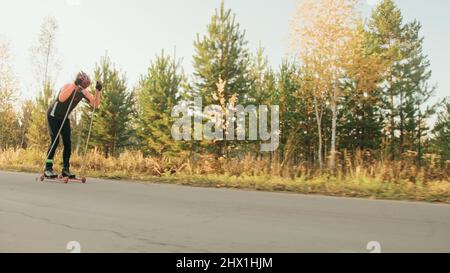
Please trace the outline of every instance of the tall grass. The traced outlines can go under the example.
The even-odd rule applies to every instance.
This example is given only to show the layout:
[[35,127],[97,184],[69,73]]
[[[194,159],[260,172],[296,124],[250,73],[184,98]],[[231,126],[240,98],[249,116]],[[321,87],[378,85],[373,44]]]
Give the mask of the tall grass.
[[[73,172],[93,177],[140,180],[156,182],[184,184],[198,186],[237,188],[271,191],[286,191],[290,192],[388,199],[418,200],[450,203],[450,191],[449,170],[448,166],[441,167],[436,164],[434,159],[430,158],[425,166],[420,168],[406,157],[403,162],[386,162],[367,159],[367,155],[360,152],[353,155],[342,154],[338,171],[333,173],[321,172],[307,164],[281,164],[276,160],[248,155],[244,158],[218,159],[210,155],[181,155],[177,158],[163,158],[145,157],[141,152],[133,151],[125,151],[116,158],[112,157],[106,158],[97,150],[92,150],[85,157],[75,152],[71,160]],[[0,152],[0,169],[17,171],[38,172],[42,170],[44,154],[36,149],[11,149]],[[55,170],[59,167],[58,154],[55,164]]]

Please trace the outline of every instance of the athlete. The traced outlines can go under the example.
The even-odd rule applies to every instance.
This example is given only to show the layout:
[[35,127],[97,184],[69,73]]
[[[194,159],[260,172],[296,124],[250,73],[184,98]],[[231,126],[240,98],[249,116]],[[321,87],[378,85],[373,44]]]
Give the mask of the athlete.
[[87,100],[92,107],[98,108],[100,104],[100,93],[102,89],[102,83],[97,81],[96,86],[95,96],[93,96],[88,89],[92,82],[88,75],[82,71],[77,74],[74,83],[70,83],[63,86],[56,99],[50,106],[47,112],[47,118],[51,142],[48,151],[48,156],[45,167],[44,176],[48,178],[55,178],[58,176],[53,170],[53,161],[57,147],[59,143],[59,138],[58,133],[61,129],[60,136],[62,137],[64,149],[63,152],[63,161],[62,176],[74,179],[75,175],[70,172],[71,142],[71,129],[69,115],[73,110],[83,99]]

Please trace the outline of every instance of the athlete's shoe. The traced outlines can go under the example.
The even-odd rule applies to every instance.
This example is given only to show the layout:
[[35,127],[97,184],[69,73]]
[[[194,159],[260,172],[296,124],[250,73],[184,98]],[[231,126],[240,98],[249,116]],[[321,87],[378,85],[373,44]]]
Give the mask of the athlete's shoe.
[[52,170],[54,169],[47,169],[44,171],[44,175],[46,178],[55,179],[59,176]]
[[70,172],[69,168],[63,168],[62,171],[62,176],[64,177],[68,177],[70,179],[75,179],[76,177],[75,175]]

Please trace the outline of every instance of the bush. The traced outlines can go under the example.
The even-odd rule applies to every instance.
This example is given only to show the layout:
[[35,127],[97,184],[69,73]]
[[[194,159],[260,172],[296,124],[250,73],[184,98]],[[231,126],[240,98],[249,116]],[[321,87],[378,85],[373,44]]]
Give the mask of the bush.
[[[71,163],[74,172],[96,177],[120,179],[129,179],[197,186],[240,188],[269,191],[282,191],[311,194],[322,194],[336,196],[367,197],[371,198],[390,199],[418,200],[450,203],[450,186],[448,169],[441,169],[429,164],[423,168],[419,168],[415,165],[402,162],[390,162],[372,161],[370,165],[360,158],[345,161],[335,173],[322,172],[306,164],[295,165],[291,164],[282,164],[270,158],[246,156],[241,159],[235,158],[216,158],[211,155],[201,155],[173,157],[145,157],[140,151],[125,151],[117,157],[105,157],[97,150],[91,150],[86,157],[74,152]],[[11,149],[0,152],[0,169],[19,171],[39,172],[43,167],[44,152],[34,149]],[[62,157],[57,154],[55,166],[60,164],[57,159]]]

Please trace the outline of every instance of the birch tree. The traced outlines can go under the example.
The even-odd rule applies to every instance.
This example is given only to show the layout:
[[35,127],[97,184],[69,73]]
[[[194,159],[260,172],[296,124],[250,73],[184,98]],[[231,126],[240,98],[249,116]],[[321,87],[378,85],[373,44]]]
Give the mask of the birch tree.
[[36,45],[31,48],[31,61],[34,74],[36,81],[36,87],[39,92],[31,117],[30,128],[26,135],[28,143],[32,146],[41,147],[47,145],[49,139],[46,128],[46,118],[45,114],[50,104],[54,94],[53,89],[54,89],[53,84],[56,79],[60,67],[60,63],[57,52],[56,41],[58,26],[56,20],[52,17],[46,17],[41,26]]
[[[316,118],[318,123],[319,139],[320,136],[322,117],[321,118],[322,109],[318,109],[326,102],[332,113],[331,138],[331,147],[329,165],[331,169],[335,169],[336,149],[336,130],[338,111],[338,105],[341,94],[341,81],[344,76],[344,65],[347,45],[353,34],[360,15],[356,11],[358,0],[304,0],[299,2],[295,13],[290,22],[291,43],[296,55],[300,60],[303,65],[307,65],[310,71],[309,76],[311,83],[314,87],[310,90],[313,94],[316,111]],[[320,157],[322,152],[321,143],[319,143],[319,149],[318,153]],[[319,158],[319,163],[322,167],[322,159]]]

